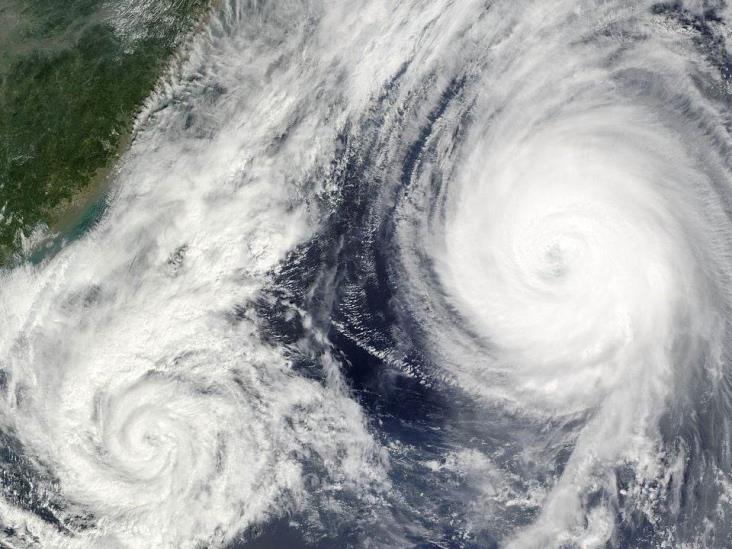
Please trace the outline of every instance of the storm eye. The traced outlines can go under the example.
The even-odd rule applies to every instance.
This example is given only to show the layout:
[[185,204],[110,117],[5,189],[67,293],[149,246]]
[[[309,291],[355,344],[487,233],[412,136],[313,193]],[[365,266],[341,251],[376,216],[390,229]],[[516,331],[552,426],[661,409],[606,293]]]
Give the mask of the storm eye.
[[543,256],[544,268],[540,269],[540,276],[549,279],[558,279],[563,277],[567,272],[570,267],[568,263],[568,259],[565,251],[560,243],[553,243],[547,247]]
[[732,547],[732,429],[728,429],[732,348],[732,147],[729,78],[732,10],[720,0],[631,1],[625,0],[225,0],[0,0],[0,547],[290,547],[308,549],[335,547],[588,547]]

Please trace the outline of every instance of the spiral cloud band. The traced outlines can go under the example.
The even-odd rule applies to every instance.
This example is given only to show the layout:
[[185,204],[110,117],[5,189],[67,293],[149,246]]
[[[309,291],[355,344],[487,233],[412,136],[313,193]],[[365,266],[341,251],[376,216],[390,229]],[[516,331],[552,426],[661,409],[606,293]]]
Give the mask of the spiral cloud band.
[[15,547],[359,546],[380,547],[725,547],[731,543],[732,457],[729,321],[732,316],[732,137],[728,8],[723,2],[410,0],[398,2],[226,0],[182,53],[140,115],[136,139],[118,168],[107,208],[94,227],[39,263],[3,272],[1,333],[3,473],[0,540]]

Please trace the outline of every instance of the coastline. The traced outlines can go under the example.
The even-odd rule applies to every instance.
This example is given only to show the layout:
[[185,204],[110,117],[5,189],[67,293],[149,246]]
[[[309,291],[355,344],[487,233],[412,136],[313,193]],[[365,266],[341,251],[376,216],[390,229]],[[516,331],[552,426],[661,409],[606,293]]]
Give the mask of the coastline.
[[[89,224],[89,209],[98,210],[110,189],[119,160],[129,149],[138,130],[136,121],[143,111],[146,99],[164,84],[187,54],[186,43],[204,27],[218,2],[214,0],[192,0],[170,14],[178,23],[164,36],[141,39],[132,50],[121,49],[125,43],[111,41],[111,34],[101,49],[84,37],[60,50],[33,49],[30,54],[17,56],[9,62],[10,69],[0,76],[0,111],[6,111],[0,120],[0,201],[5,221],[0,228],[0,265],[8,267],[51,253],[66,236]],[[74,76],[64,72],[64,65],[48,65],[57,59],[63,63],[84,63]],[[78,19],[69,24],[89,29],[87,22]],[[29,43],[33,48],[44,36],[32,36]],[[36,16],[25,11],[30,26]],[[89,17],[98,24],[98,16],[95,12]],[[109,33],[108,26],[94,27]],[[63,78],[58,85],[49,85],[58,78]],[[23,128],[23,133],[17,133],[16,128]],[[54,67],[49,74],[45,67]],[[25,79],[18,84],[17,76]]]

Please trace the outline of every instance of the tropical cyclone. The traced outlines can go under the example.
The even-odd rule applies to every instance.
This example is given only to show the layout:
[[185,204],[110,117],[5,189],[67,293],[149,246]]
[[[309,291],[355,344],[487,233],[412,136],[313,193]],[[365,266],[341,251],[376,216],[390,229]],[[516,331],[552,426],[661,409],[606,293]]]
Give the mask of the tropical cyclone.
[[81,547],[98,545],[188,547],[294,536],[304,546],[499,546],[526,547],[727,546],[732,540],[725,516],[730,510],[729,352],[731,190],[726,6],[640,2],[333,1],[241,2],[230,0],[190,44],[187,60],[146,104],[139,137],[123,160],[108,210],[92,230],[37,267],[24,266],[3,274],[0,352],[4,371],[3,432],[23,458],[4,469],[8,478],[33,478],[33,487],[8,484],[0,510],[7,543]]

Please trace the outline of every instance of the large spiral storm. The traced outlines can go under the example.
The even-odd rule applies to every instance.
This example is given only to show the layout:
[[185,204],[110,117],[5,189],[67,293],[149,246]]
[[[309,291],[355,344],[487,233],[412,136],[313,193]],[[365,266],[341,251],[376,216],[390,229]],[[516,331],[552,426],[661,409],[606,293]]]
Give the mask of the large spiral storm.
[[192,37],[138,117],[136,138],[116,168],[106,207],[93,225],[41,260],[3,271],[0,291],[1,545],[12,547],[726,547],[732,544],[732,370],[732,92],[729,21],[732,12],[725,2],[430,0],[224,0]]

